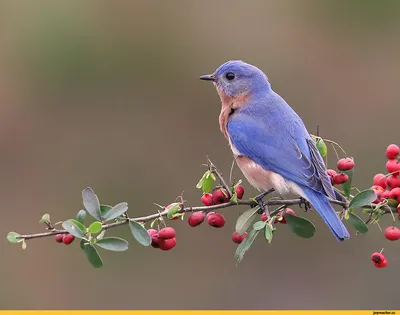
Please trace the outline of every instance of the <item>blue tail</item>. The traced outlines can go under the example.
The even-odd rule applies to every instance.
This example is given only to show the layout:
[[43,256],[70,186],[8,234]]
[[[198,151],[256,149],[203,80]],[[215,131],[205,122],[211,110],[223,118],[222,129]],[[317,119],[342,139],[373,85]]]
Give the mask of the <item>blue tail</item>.
[[326,196],[313,190],[310,188],[303,186],[301,186],[305,196],[304,197],[310,202],[326,223],[329,227],[335,236],[338,241],[342,241],[345,239],[351,238],[348,231],[336,213],[334,209]]

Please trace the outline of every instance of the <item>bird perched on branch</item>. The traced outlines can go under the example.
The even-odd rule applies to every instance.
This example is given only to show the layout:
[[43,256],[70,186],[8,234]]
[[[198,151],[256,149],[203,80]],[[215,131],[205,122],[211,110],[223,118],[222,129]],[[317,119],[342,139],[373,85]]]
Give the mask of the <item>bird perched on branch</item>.
[[328,198],[338,199],[326,171],[326,166],[316,146],[310,136],[302,120],[286,102],[283,98],[273,91],[266,75],[259,68],[241,61],[236,60],[224,63],[213,74],[200,76],[201,80],[213,81],[221,100],[222,106],[219,118],[220,128],[228,141],[239,167],[250,184],[260,191],[265,192],[275,189],[281,196],[290,192],[299,195],[310,202],[328,225],[337,240],[342,241],[349,238],[349,233],[333,208]]

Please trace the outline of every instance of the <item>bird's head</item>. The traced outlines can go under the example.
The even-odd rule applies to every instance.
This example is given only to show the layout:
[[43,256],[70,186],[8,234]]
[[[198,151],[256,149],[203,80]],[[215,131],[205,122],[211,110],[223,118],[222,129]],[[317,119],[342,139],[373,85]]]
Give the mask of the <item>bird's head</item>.
[[267,77],[261,70],[254,66],[239,60],[232,60],[234,61],[229,61],[221,65],[213,74],[200,76],[200,80],[212,81],[220,94],[222,93],[229,97],[234,97],[245,94],[254,93],[270,87]]

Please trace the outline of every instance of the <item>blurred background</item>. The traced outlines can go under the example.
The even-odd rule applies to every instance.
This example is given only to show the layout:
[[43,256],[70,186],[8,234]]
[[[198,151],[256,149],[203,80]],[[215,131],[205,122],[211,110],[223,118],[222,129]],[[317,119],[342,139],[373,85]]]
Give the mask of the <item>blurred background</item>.
[[[42,214],[50,213],[53,222],[73,217],[82,206],[81,190],[91,186],[105,205],[128,201],[131,217],[157,212],[153,202],[167,205],[184,191],[184,197],[193,204],[200,204],[200,192],[194,187],[204,171],[202,164],[208,154],[224,174],[228,174],[233,156],[218,126],[219,99],[212,85],[198,80],[199,75],[212,72],[222,63],[231,59],[240,59],[256,65],[267,73],[273,87],[302,117],[310,132],[315,133],[319,123],[321,136],[338,141],[356,161],[355,186],[368,189],[375,173],[385,171],[385,147],[391,143],[399,143],[400,1],[316,1],[306,0],[254,1],[1,1],[0,8],[0,145],[1,176],[0,309],[360,309],[399,308],[397,272],[400,268],[399,245],[386,240],[376,225],[365,235],[356,235],[351,225],[352,240],[339,244],[315,212],[304,214],[318,226],[314,239],[302,239],[291,233],[286,226],[280,226],[271,246],[259,237],[238,267],[232,257],[237,246],[230,240],[237,217],[245,208],[226,209],[227,226],[218,230],[205,224],[195,230],[179,220],[170,223],[178,232],[176,248],[168,252],[142,247],[132,240],[129,251],[118,253],[100,250],[105,263],[102,269],[92,269],[76,240],[71,247],[58,244],[51,238],[29,241],[26,251],[6,241],[7,232],[32,233],[45,230],[38,222]],[[374,268],[369,256],[383,247],[389,260],[388,268],[380,270]],[[109,233],[131,239],[128,227],[122,227]],[[245,198],[257,193],[244,181]],[[328,164],[333,167],[336,159],[331,149]],[[383,227],[391,224],[389,216],[382,220]],[[236,167],[235,178],[243,177]]]

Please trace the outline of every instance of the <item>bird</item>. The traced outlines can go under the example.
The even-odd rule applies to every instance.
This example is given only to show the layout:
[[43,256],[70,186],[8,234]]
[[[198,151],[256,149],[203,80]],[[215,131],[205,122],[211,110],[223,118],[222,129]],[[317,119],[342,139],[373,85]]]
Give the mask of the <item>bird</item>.
[[249,183],[260,192],[267,193],[274,190],[281,196],[291,193],[299,196],[310,203],[323,219],[339,242],[351,238],[348,231],[330,203],[329,198],[339,200],[340,196],[334,189],[326,172],[326,166],[320,153],[300,117],[288,104],[282,97],[273,90],[268,78],[263,71],[255,66],[240,60],[232,60],[220,65],[214,73],[200,76],[199,80],[212,81],[221,99],[221,109],[219,117],[220,130],[228,141],[237,165]]

